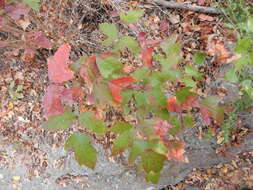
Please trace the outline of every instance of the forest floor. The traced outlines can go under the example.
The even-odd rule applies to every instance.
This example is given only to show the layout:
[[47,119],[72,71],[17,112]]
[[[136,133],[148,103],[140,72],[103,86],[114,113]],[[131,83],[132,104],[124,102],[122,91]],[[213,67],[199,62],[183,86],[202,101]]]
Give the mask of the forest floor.
[[[207,86],[217,75],[221,69],[231,57],[231,47],[236,40],[235,31],[229,30],[224,26],[224,20],[216,15],[209,15],[192,11],[176,10],[137,1],[128,1],[123,3],[116,0],[96,0],[85,4],[87,0],[74,0],[73,7],[68,7],[46,0],[42,4],[41,13],[37,15],[32,14],[29,16],[30,22],[29,30],[37,29],[47,33],[48,38],[52,39],[53,47],[52,51],[41,49],[36,52],[36,56],[28,61],[23,55],[23,50],[18,50],[11,48],[0,48],[0,170],[0,182],[6,180],[4,184],[9,184],[14,189],[22,190],[21,178],[22,172],[6,176],[1,171],[22,165],[26,171],[26,178],[33,178],[37,176],[43,176],[48,164],[48,159],[44,152],[40,150],[40,144],[44,142],[53,147],[61,147],[66,137],[65,132],[48,132],[40,127],[44,120],[41,105],[43,96],[48,83],[46,61],[61,43],[67,42],[71,44],[73,51],[71,57],[73,61],[82,55],[101,52],[105,50],[98,45],[102,39],[97,27],[99,23],[107,21],[119,22],[118,18],[110,16],[121,10],[125,10],[129,8],[144,8],[145,15],[140,24],[143,30],[148,34],[148,38],[157,40],[164,39],[174,34],[178,34],[183,43],[184,63],[186,64],[191,61],[191,57],[197,50],[201,50],[211,57],[218,56],[219,62],[210,57],[210,64],[204,67]],[[194,170],[188,175],[186,179],[176,185],[167,187],[168,190],[195,189],[216,190],[238,190],[243,187],[253,188],[253,150],[251,149],[234,156],[233,160],[228,163],[217,165],[211,168]],[[78,183],[82,180],[82,176],[65,179],[62,183],[60,178],[56,183],[61,185],[65,183]],[[202,1],[187,0],[190,4],[198,4],[212,7],[215,3],[211,0]],[[225,97],[227,92],[223,87],[217,89],[219,95]],[[13,91],[18,85],[22,86],[18,96],[13,96]],[[0,32],[0,41],[8,38],[9,33]],[[240,145],[240,139],[234,139],[229,146],[236,146]],[[66,31],[61,31],[61,25],[64,21],[67,26]],[[126,33],[135,33],[122,26],[121,30]],[[220,145],[221,150],[225,145]],[[17,158],[22,162],[18,163]],[[177,2],[187,2],[180,0]]]

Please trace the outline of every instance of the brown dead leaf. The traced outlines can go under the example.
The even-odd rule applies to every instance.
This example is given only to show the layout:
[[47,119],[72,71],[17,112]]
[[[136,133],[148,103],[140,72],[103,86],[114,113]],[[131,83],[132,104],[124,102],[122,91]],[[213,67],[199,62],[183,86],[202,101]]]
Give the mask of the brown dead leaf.
[[180,22],[180,17],[181,16],[177,15],[170,14],[169,16],[169,20],[172,24],[176,24]]
[[225,47],[224,42],[220,39],[215,39],[213,35],[210,35],[208,38],[207,48],[207,52],[210,56],[214,56],[215,60],[218,64],[227,64],[229,59],[232,55],[232,53],[228,50]]
[[210,16],[205,14],[201,14],[197,17],[201,20],[199,21],[207,21],[211,22],[215,20],[215,17]]

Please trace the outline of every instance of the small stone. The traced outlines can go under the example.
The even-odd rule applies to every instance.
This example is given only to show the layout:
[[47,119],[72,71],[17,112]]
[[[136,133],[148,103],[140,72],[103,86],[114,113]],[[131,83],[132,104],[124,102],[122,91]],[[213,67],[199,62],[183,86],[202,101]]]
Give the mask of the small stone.
[[13,180],[15,181],[19,181],[21,177],[19,176],[13,176]]

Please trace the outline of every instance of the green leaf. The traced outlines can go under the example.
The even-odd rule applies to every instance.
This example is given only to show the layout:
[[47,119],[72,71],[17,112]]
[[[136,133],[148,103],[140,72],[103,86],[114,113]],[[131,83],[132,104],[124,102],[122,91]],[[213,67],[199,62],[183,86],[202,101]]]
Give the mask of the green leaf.
[[135,39],[133,37],[129,36],[125,36],[119,40],[115,46],[115,50],[117,51],[121,50],[121,51],[125,49],[126,48],[128,48],[132,53],[137,54],[139,51],[139,45]]
[[118,58],[113,56],[109,56],[109,57],[103,59],[99,57],[96,58],[97,64],[98,67],[100,72],[104,78],[108,79],[112,74],[113,73],[120,70],[122,68],[122,64],[119,62]]
[[167,108],[163,109],[157,109],[153,110],[153,111],[155,115],[160,117],[160,118],[164,120],[168,120],[169,118],[169,114]]
[[248,64],[252,66],[253,66],[253,53],[249,53],[248,56],[249,57],[248,62],[249,60]]
[[114,125],[113,125],[111,129],[109,130],[114,133],[121,134],[131,129],[132,127],[129,123],[125,122],[118,122]]
[[70,111],[65,111],[64,113],[60,115],[52,116],[43,124],[43,128],[47,129],[48,130],[60,130],[67,129],[76,118],[74,113]]
[[163,155],[165,155],[165,157],[168,152],[168,148],[164,143],[163,141],[157,141],[153,143],[152,146],[152,150],[157,153]]
[[156,172],[150,171],[150,172],[146,174],[146,181],[149,182],[149,181],[153,183],[153,184],[157,184],[160,178],[160,172]]
[[144,140],[140,140],[136,139],[138,140],[134,140],[133,145],[130,150],[130,155],[129,153],[128,161],[129,163],[133,163],[136,159],[137,157],[142,155],[146,150],[148,147],[148,143]]
[[195,77],[198,81],[199,80],[203,77],[200,76],[202,76],[201,73],[199,73],[198,69],[195,67],[190,65],[185,67],[185,72],[187,75]]
[[149,70],[148,67],[144,66],[144,67],[134,70],[136,71],[131,75],[135,78],[139,80],[138,81],[145,79],[148,75],[149,74]]
[[114,140],[114,143],[112,149],[112,155],[116,155],[119,154],[131,146],[132,146],[134,134],[132,130],[129,130],[123,133]]
[[134,93],[133,89],[125,89],[125,90],[121,92],[122,98],[123,96],[123,101],[121,105],[123,109],[125,115],[128,115],[130,111],[129,101],[130,101]]
[[196,52],[193,56],[193,63],[198,64],[203,64],[205,60],[205,54],[203,52],[200,51]]
[[190,77],[186,77],[188,76],[185,77],[181,80],[185,83],[186,87],[190,87],[194,88],[198,87],[196,86],[196,82]]
[[166,41],[161,44],[161,46],[164,52],[168,57],[171,56],[176,56],[180,54],[181,50],[181,44],[177,43],[176,44],[177,36],[173,36]]
[[183,121],[184,125],[186,125],[188,127],[192,128],[194,126],[193,119],[191,114],[186,114],[188,115],[183,116]]
[[180,121],[176,116],[172,115],[170,115],[170,124],[175,127],[172,127],[174,128],[169,129],[168,133],[172,135],[176,135],[182,130],[182,126]]
[[144,170],[148,173],[152,171],[158,173],[156,172],[160,172],[162,170],[164,161],[166,160],[166,157],[160,154],[150,151],[151,152],[146,152],[141,155],[142,159],[142,162]]
[[104,41],[103,42],[104,45],[109,46],[113,44],[118,38],[118,32],[117,28],[115,24],[103,23],[99,25],[99,28],[101,32],[107,36],[107,39]]
[[22,0],[23,3],[27,5],[29,6],[27,7],[29,7],[36,11],[39,11],[40,7],[40,3],[39,5],[40,1],[41,0]]
[[121,21],[128,23],[136,23],[140,17],[142,17],[144,13],[144,10],[140,9],[133,9],[129,10],[126,14],[122,12],[120,13],[120,17]]
[[191,87],[185,87],[176,92],[176,96],[177,100],[181,103],[184,103],[186,101],[187,97],[196,96],[196,94],[190,91],[191,89]]
[[135,92],[134,94],[136,102],[137,109],[138,108],[140,108],[146,106],[144,107],[148,107],[148,103],[146,95],[142,92]]
[[240,84],[242,85],[242,89],[246,91],[246,92],[252,100],[253,98],[253,84],[251,80],[245,80]]
[[247,21],[248,30],[253,33],[253,17],[249,17]]
[[98,119],[93,116],[93,112],[92,111],[88,111],[86,112],[81,114],[79,117],[80,124],[84,127],[85,127],[91,130],[97,134],[99,135],[103,135],[105,133],[106,129],[105,125],[103,121]]
[[166,107],[167,99],[163,90],[161,86],[159,87],[155,87],[145,92],[145,94],[148,100],[148,103],[154,106],[161,108]]
[[213,108],[217,106],[220,100],[221,99],[217,96],[211,96],[209,97],[208,97],[200,101],[199,103],[204,105],[210,108]]
[[91,142],[91,138],[88,135],[80,133],[75,133],[68,138],[65,144],[65,150],[67,150],[71,148],[73,148],[75,153],[75,158],[79,164],[80,165],[84,165],[92,169],[94,169],[96,164],[97,158],[97,153],[96,151],[90,143]]
[[235,52],[238,53],[246,53],[250,51],[252,47],[250,46],[252,46],[252,42],[251,38],[247,37],[240,39],[237,43],[235,48]]
[[241,56],[238,60],[237,58],[235,66],[235,71],[239,71],[240,72],[246,65],[250,64],[250,56],[248,55],[243,55],[245,56]]
[[235,68],[231,68],[230,70],[225,73],[225,75],[224,79],[231,82],[235,83],[239,81],[237,80],[239,80],[235,70]]

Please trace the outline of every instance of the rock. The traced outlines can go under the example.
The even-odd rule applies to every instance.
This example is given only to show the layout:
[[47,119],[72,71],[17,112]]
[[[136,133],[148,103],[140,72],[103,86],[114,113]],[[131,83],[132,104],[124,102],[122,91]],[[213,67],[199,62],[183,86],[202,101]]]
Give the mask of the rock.
[[[42,174],[29,180],[27,178],[27,171],[22,163],[22,156],[16,155],[15,157],[17,165],[11,169],[6,169],[0,164],[1,174],[8,179],[4,181],[0,180],[0,187],[6,190],[12,190],[11,184],[6,183],[15,175],[22,176],[19,182],[22,186],[23,189],[36,190],[40,189],[47,190],[66,190],[75,189],[79,190],[83,189],[88,190],[157,190],[161,189],[169,185],[173,185],[183,180],[188,173],[192,171],[193,168],[205,168],[229,161],[229,159],[220,156],[215,153],[216,144],[214,142],[201,140],[193,135],[195,129],[189,129],[182,137],[186,142],[186,147],[187,155],[189,158],[190,163],[180,163],[171,161],[166,164],[161,175],[161,179],[157,185],[145,182],[144,174],[136,174],[135,168],[127,168],[115,162],[108,160],[104,155],[104,151],[101,147],[97,147],[99,154],[97,165],[94,171],[83,166],[79,166],[73,158],[73,155],[68,152],[64,151],[63,147],[53,148],[46,144],[40,145],[39,149],[47,154],[48,161],[48,165]],[[230,153],[234,154],[253,147],[253,134],[246,136],[243,146],[229,149]],[[12,146],[2,146],[1,144],[0,149],[8,149],[7,153],[10,152],[14,152]],[[64,167],[59,167],[59,164],[55,164],[60,160],[63,163]]]

